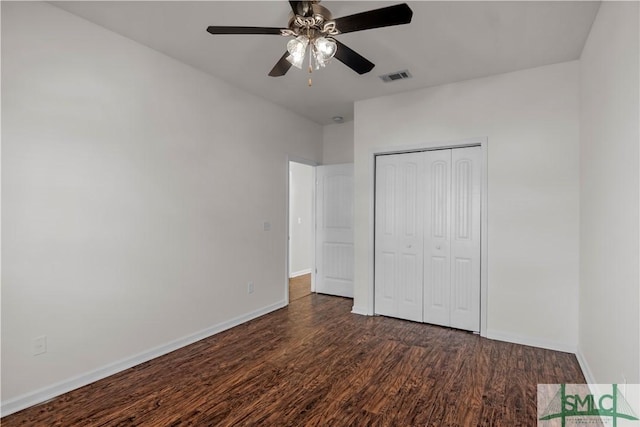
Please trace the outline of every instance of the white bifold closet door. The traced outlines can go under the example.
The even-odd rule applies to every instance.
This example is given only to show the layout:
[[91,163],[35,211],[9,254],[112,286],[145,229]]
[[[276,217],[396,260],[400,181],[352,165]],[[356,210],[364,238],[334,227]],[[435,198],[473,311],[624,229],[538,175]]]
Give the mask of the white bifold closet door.
[[423,262],[423,181],[421,177],[423,170],[423,153],[408,153],[410,154],[377,156],[376,161],[375,240],[375,313],[417,321],[423,321],[423,282],[422,278]]
[[[375,255],[375,311],[379,314],[463,329],[478,332],[480,321],[480,163],[481,147],[470,147],[401,154],[378,156],[376,160]],[[415,296],[421,297],[416,304]]]

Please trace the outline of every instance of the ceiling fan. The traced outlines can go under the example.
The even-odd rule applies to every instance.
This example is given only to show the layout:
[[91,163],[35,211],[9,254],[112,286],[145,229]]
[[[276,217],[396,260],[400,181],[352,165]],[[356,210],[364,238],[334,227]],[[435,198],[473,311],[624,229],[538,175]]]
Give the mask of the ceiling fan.
[[289,1],[292,11],[286,28],[235,26],[208,26],[207,31],[212,34],[256,34],[279,35],[292,38],[287,44],[287,50],[278,61],[270,72],[268,76],[276,77],[285,75],[292,65],[301,69],[308,52],[309,72],[324,66],[334,57],[359,74],[364,74],[372,70],[375,65],[359,54],[334,38],[339,34],[410,23],[413,13],[406,3],[373,10],[333,19],[329,10],[318,4],[320,0],[310,1]]

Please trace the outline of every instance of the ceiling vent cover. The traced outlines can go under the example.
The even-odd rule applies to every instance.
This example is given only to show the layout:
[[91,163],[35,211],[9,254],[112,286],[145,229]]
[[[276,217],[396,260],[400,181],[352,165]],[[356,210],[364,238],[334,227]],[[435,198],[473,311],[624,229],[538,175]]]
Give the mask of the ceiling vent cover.
[[399,71],[379,76],[384,82],[389,82],[406,79],[412,78],[412,76],[407,69],[402,71]]

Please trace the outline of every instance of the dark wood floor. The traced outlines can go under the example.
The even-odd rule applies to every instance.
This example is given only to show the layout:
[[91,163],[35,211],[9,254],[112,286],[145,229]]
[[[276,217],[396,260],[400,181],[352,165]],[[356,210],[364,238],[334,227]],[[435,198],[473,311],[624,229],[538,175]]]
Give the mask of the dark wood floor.
[[289,302],[302,298],[311,294],[311,274],[307,274],[305,275],[299,276],[289,279]]
[[536,426],[536,383],[580,383],[584,380],[574,355],[484,339],[470,333],[383,317],[368,317],[350,314],[353,300],[314,294],[292,302],[288,307],[62,396],[52,401],[3,418],[1,426],[246,426]]

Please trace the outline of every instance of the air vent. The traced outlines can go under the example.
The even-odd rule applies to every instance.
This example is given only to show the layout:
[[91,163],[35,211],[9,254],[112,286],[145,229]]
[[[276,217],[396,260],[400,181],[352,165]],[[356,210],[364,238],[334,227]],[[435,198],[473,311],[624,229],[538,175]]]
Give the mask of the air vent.
[[400,71],[391,73],[384,75],[378,76],[385,82],[390,82],[405,79],[411,78],[412,76],[407,69],[406,70]]

